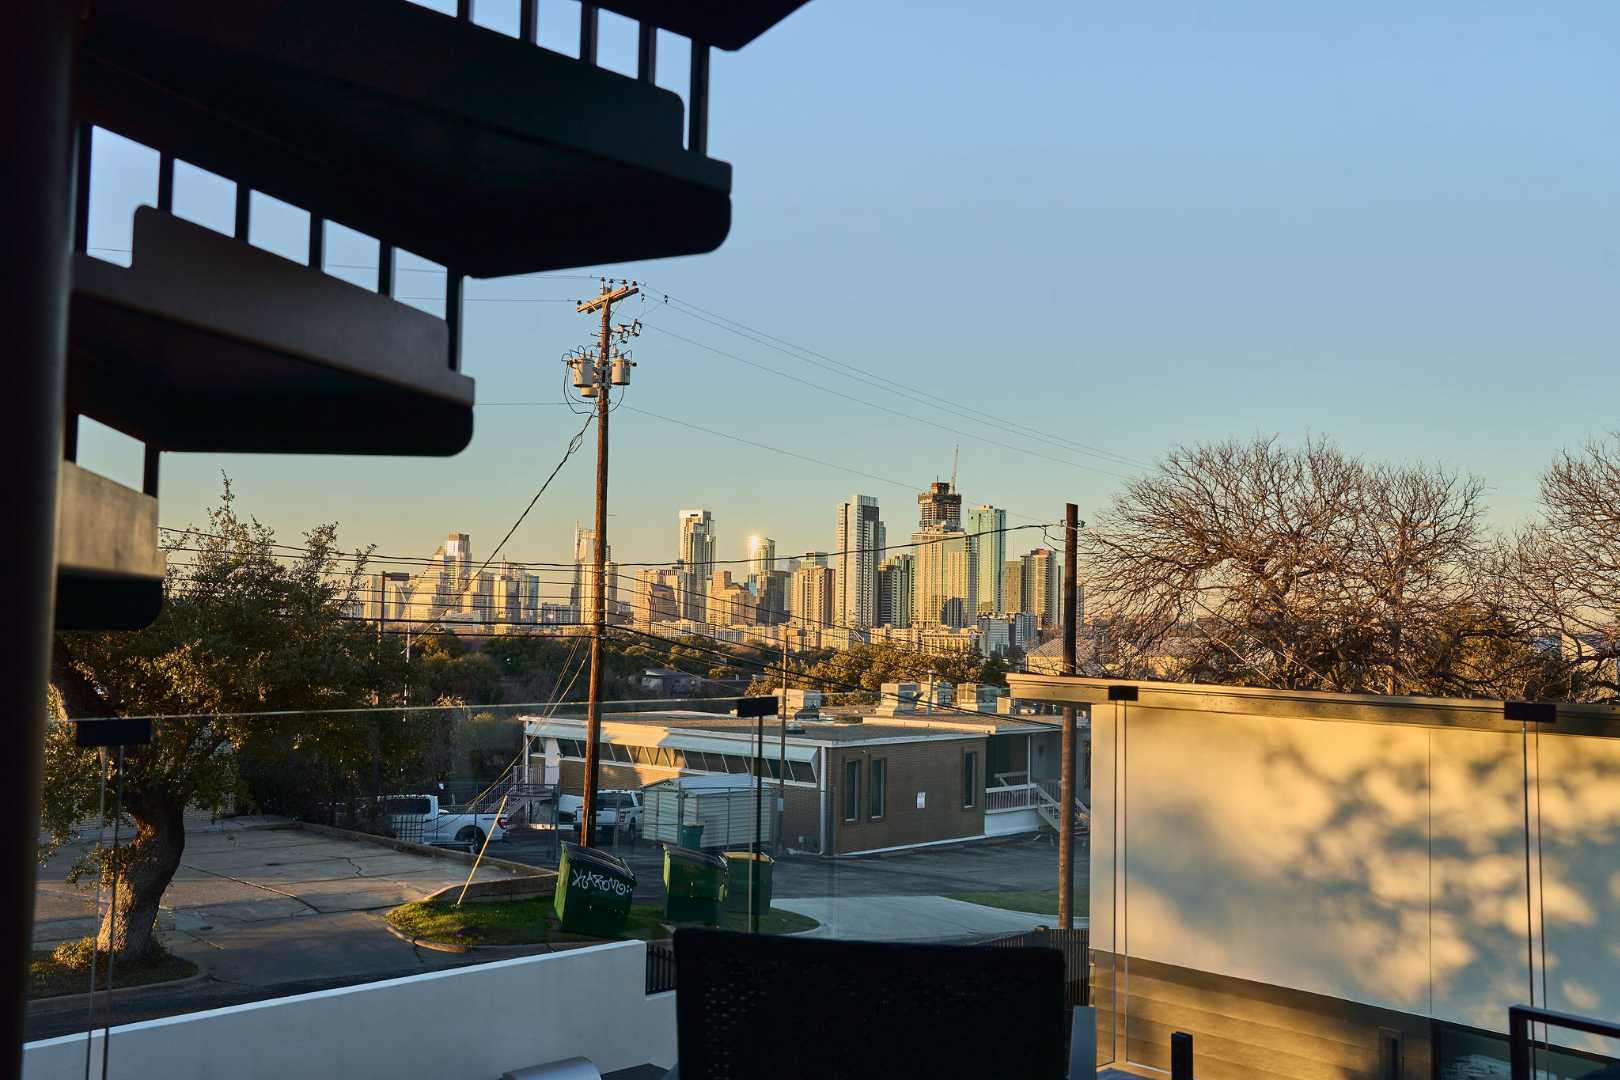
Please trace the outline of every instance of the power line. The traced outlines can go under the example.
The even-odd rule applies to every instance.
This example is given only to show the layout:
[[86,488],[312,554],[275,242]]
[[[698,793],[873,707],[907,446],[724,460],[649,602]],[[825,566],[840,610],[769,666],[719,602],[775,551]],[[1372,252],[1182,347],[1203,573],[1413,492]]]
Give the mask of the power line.
[[469,583],[457,597],[458,601],[465,592],[490,565],[531,511],[570,458],[582,445],[584,435],[590,424],[589,420],[570,440],[562,456],[516,520],[479,569],[469,579]]
[[[644,327],[743,364],[840,398],[936,429],[942,428],[941,424],[913,414],[835,390],[743,357],[651,323],[643,322]],[[1015,452],[1043,459],[1067,467],[1089,471],[1128,481],[1130,477],[1095,466],[1056,457],[1048,454],[1007,443],[968,431],[946,429],[957,435]]]
[[[678,305],[670,310],[724,330],[803,362],[889,392],[894,392],[926,406],[973,419],[984,419],[1013,428],[1012,422],[993,413],[963,405],[935,394],[865,370],[835,358],[762,331],[736,320],[663,293],[666,302]],[[1146,464],[1121,454],[1045,431],[1041,435],[1079,452],[1124,465],[1146,468]]]
[[[899,701],[904,699],[897,694],[876,690],[805,672],[789,673],[793,678],[822,684],[842,691],[878,695],[879,699],[890,698]],[[756,667],[767,675],[773,672],[780,673],[781,669],[777,663],[772,661],[749,661],[738,658],[729,658],[734,662],[746,666]],[[971,716],[982,721],[987,714],[974,710],[936,704],[931,707],[937,711],[957,713]],[[615,626],[610,630],[663,641],[674,641],[663,636],[622,626]],[[723,652],[687,642],[674,642],[701,652],[709,652],[724,658]]]
[[[350,621],[380,626],[401,625],[417,629],[393,632],[429,635],[434,629],[467,630],[470,636],[502,636],[491,630],[486,634],[471,633],[477,630],[496,627],[525,627],[534,629],[534,636],[583,636],[562,631],[595,625],[581,620],[536,622],[523,619],[494,617],[495,605],[482,608],[483,618],[476,607],[470,611],[446,608],[434,616],[414,617],[353,615],[343,617]],[[797,625],[799,630],[840,631],[864,636],[879,628],[858,626],[783,612],[772,612],[783,617],[781,622],[732,623],[726,625],[752,625],[764,627]],[[388,603],[387,589],[364,586],[345,594],[345,601]],[[718,600],[711,595],[706,598],[707,605],[727,607],[733,615],[745,610],[758,610],[757,606],[734,601]],[[689,631],[695,635],[710,637],[741,648],[777,649],[777,642],[734,642],[697,631]],[[633,598],[642,593],[635,587],[645,583],[632,575],[615,573],[608,576],[633,582],[630,592]],[[178,595],[194,596],[206,594],[201,587]],[[551,580],[540,583],[556,585],[573,584],[570,580]],[[927,653],[923,646],[908,646]]]
[[[924,489],[928,485],[902,481],[838,464],[800,452],[788,450],[730,433],[620,402],[615,408],[622,408],[678,426],[837,471],[886,484],[912,492]],[[554,407],[565,403],[542,401],[496,401],[492,402],[480,402],[478,406],[497,407]],[[1010,514],[1032,521],[1042,520],[1038,516],[1004,507]]]
[[[924,540],[870,547],[849,548],[827,552],[814,552],[818,556],[856,555],[917,548],[951,541],[1032,530],[1044,530],[1061,523],[1040,521],[1034,523],[970,532],[959,532]],[[441,566],[443,561],[425,557],[332,552],[331,557],[338,560],[408,565]],[[578,564],[573,562],[524,561],[505,559],[502,564],[520,568],[572,569]],[[619,567],[668,568],[683,564],[681,559],[666,561],[614,561]],[[160,526],[162,531],[184,535],[221,539],[230,538],[193,529]],[[307,554],[307,549],[293,545],[272,543],[267,546],[283,549],[291,553],[286,555],[270,553],[271,557],[290,558]],[[706,560],[702,566],[744,565],[756,561],[747,557],[742,558]],[[185,552],[206,552],[206,549],[177,546],[165,550]],[[477,572],[482,573],[493,561],[492,555]],[[781,556],[785,559],[797,556]]]

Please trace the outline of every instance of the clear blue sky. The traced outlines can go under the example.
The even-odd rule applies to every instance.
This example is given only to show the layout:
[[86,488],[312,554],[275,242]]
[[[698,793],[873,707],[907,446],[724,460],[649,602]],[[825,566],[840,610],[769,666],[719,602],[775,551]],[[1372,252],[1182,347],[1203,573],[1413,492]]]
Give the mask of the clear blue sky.
[[[816,0],[746,50],[714,59],[711,153],[735,164],[733,231],[714,255],[605,268],[843,362],[1001,418],[970,423],[817,369],[652,301],[628,404],[911,485],[948,475],[958,442],[963,497],[1055,519],[1068,499],[1092,514],[1130,469],[1058,446],[1053,434],[1147,463],[1175,445],[1266,432],[1327,435],[1368,456],[1442,462],[1483,476],[1499,523],[1532,511],[1538,473],[1555,451],[1620,425],[1620,212],[1620,7],[1604,0],[1538,5],[1470,2],[1392,3],[869,4]],[[563,407],[480,406],[472,447],[446,460],[165,455],[161,513],[166,525],[197,521],[228,471],[246,509],[290,539],[317,522],[338,520],[345,543],[425,556],[449,530],[468,531],[481,558],[524,506],[579,422]],[[621,411],[614,416],[611,544],[620,560],[673,559],[677,510],[699,505],[715,512],[722,557],[740,557],[749,532],[774,535],[783,553],[832,546],[834,505],[857,491],[878,496],[892,540],[915,527],[915,492]],[[568,302],[593,284],[563,275],[471,284],[464,365],[484,402],[560,400],[559,355],[590,331]],[[92,244],[127,248],[130,208],[155,196],[155,156],[102,139]],[[515,559],[567,558],[573,520],[590,515],[592,444],[585,444],[508,548]],[[230,186],[183,171],[176,192],[180,212],[229,228]],[[259,201],[254,241],[298,257],[305,247],[301,214]],[[139,449],[100,430],[85,435],[84,463],[138,484]],[[677,340],[663,330],[930,421],[921,424],[797,384]],[[604,59],[623,69],[634,50],[631,25],[604,15]],[[333,229],[330,262],[374,263],[374,248]],[[562,43],[573,34],[567,0],[543,0],[546,36]],[[437,296],[442,276],[406,272],[402,293]],[[481,21],[515,23],[516,4],[479,0]],[[665,52],[661,81],[684,84],[684,59]]]

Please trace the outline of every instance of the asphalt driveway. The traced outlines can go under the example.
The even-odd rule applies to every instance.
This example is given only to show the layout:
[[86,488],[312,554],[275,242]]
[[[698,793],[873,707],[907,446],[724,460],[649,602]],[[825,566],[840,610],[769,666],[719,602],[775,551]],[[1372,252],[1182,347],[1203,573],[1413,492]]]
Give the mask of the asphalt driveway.
[[[164,897],[159,923],[165,943],[173,952],[199,965],[203,978],[189,983],[117,992],[121,1020],[163,1015],[324,985],[340,985],[460,964],[467,958],[417,950],[388,932],[381,917],[388,909],[466,880],[469,867],[461,861],[393,850],[381,844],[317,834],[273,819],[234,819],[212,823],[200,814],[189,826],[183,861]],[[40,872],[36,893],[34,948],[42,949],[92,933],[96,925],[95,891],[66,884],[64,876],[83,848],[61,850]],[[83,1029],[83,999],[49,999],[30,1004],[29,1039]],[[514,876],[504,869],[483,866],[475,879],[489,880]]]

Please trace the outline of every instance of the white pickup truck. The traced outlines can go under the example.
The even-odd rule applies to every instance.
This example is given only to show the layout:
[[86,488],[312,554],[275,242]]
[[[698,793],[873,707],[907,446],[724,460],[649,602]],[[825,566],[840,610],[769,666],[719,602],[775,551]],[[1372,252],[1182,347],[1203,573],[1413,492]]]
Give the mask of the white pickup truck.
[[[615,830],[621,827],[631,832],[639,833],[642,815],[642,799],[640,791],[625,789],[606,789],[598,792],[596,823],[599,829]],[[577,821],[583,802],[582,796],[564,794],[557,797],[558,821],[560,825],[577,827]]]
[[386,817],[396,838],[430,845],[463,847],[475,851],[482,848],[487,838],[498,842],[506,837],[507,819],[492,812],[478,813],[455,811],[442,808],[436,795],[392,795],[379,797],[381,816]]

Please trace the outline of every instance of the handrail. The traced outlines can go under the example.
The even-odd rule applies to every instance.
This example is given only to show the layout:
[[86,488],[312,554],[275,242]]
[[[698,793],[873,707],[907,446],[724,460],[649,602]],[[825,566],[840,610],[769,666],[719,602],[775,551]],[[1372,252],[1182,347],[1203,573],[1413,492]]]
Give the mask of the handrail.
[[987,788],[985,794],[986,798],[985,805],[986,813],[1029,808],[1036,804],[1035,785],[1031,784],[1022,785],[1005,785]]
[[1612,1038],[1620,1038],[1620,1023],[1616,1023],[1529,1005],[1514,1005],[1509,1007],[1509,1028],[1511,1075],[1512,1080],[1532,1080],[1530,1024],[1534,1022]]

